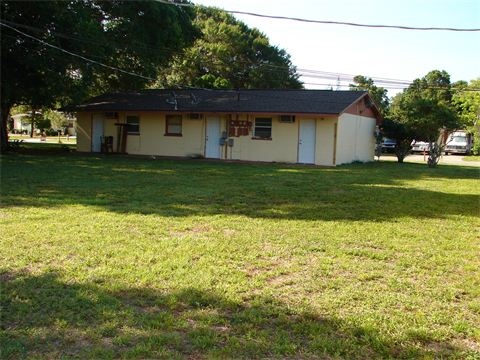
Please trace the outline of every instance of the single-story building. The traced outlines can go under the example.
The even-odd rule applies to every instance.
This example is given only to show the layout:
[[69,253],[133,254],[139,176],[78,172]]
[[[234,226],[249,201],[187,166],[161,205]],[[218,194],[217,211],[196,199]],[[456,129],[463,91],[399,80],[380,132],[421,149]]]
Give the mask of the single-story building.
[[357,161],[366,162],[374,160],[376,126],[381,120],[378,110],[367,92],[356,91],[308,90],[229,90],[187,89],[179,90],[156,89],[133,92],[105,94],[75,107],[77,114],[77,150],[83,152],[113,151],[131,154],[186,157],[199,156],[207,158],[252,161],[300,163],[332,166]]

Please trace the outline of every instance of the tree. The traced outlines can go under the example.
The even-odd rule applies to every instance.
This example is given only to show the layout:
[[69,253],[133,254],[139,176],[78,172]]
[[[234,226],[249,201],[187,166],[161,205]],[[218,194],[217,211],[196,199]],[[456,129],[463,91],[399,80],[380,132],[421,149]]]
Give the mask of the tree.
[[301,88],[302,86],[295,68],[290,61],[290,56],[283,50],[269,44],[268,38],[258,30],[249,28],[243,23],[224,11],[215,8],[197,7],[194,24],[199,30],[201,34],[195,42],[180,55],[176,56],[169,66],[158,79],[157,86],[168,87],[234,88]]
[[48,109],[43,112],[43,114],[45,119],[48,119],[51,125],[51,128],[55,130],[62,130],[68,126],[68,120],[64,113],[49,109]]
[[411,143],[414,136],[410,128],[403,123],[398,121],[391,120],[390,118],[385,118],[382,124],[381,132],[389,138],[394,139],[396,143],[394,151],[396,156],[399,163],[403,163],[405,158],[409,154],[411,147]]
[[382,116],[384,116],[387,114],[389,106],[389,99],[387,95],[387,89],[381,87],[377,87],[372,79],[362,75],[358,75],[354,77],[354,84],[349,84],[350,90],[367,91],[377,106]]
[[[110,90],[142,88],[158,75],[159,67],[164,66],[173,55],[193,40],[195,32],[191,22],[194,13],[189,8],[172,6],[156,2],[83,0],[79,1],[1,1],[1,63],[0,146],[2,153],[7,149],[7,119],[12,105],[27,104],[34,110],[61,105],[74,101],[80,101],[86,97]],[[136,77],[130,73],[141,74]],[[120,67],[123,71],[113,70]]]
[[475,142],[474,143],[473,153],[477,155],[480,154],[480,79],[471,80],[469,84],[465,83],[455,84],[454,90],[453,101],[459,115],[460,126],[469,132],[474,135]]
[[[408,88],[394,98],[389,115],[390,119],[395,123],[395,126],[387,127],[387,136],[400,139],[403,145],[410,140],[417,140],[428,141],[430,146],[428,166],[434,166],[437,164],[441,151],[438,141],[441,129],[450,130],[456,128],[458,124],[456,113],[452,105],[452,92],[449,74],[444,71],[435,70],[430,72],[424,77],[420,79],[416,79]],[[404,161],[398,157],[399,162]]]

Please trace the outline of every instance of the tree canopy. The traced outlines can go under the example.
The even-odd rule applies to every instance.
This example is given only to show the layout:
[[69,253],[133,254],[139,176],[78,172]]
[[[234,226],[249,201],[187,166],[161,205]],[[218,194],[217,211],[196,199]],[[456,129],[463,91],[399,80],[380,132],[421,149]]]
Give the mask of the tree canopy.
[[243,23],[224,11],[215,8],[197,7],[194,23],[201,33],[194,43],[180,55],[175,56],[169,67],[162,74],[156,84],[165,87],[192,87],[215,88],[301,88],[302,86],[295,68],[290,61],[290,56],[283,50],[270,44],[268,38],[258,30],[250,28]]
[[480,154],[480,84],[480,79],[471,80],[469,84],[465,83],[457,84],[456,85],[453,97],[453,103],[456,108],[459,115],[459,120],[461,127],[466,129],[477,139],[474,144],[473,152],[476,154]]
[[389,106],[389,99],[387,93],[387,89],[381,87],[377,87],[372,79],[362,75],[358,75],[354,77],[354,84],[350,84],[350,90],[367,91],[379,109],[380,113],[385,116],[388,110]]
[[440,129],[453,129],[458,125],[455,111],[452,105],[452,90],[449,73],[442,71],[434,70],[430,72],[423,78],[414,80],[414,82],[396,98],[392,105],[392,115],[397,121],[406,125],[411,128],[415,136],[416,140],[421,140],[435,142],[438,138]]
[[[458,125],[456,112],[452,105],[452,87],[449,74],[444,71],[435,70],[430,72],[422,78],[414,80],[410,86],[393,99],[389,116],[390,121],[384,127],[387,136],[397,140],[397,146],[405,146],[413,140],[429,141],[430,145],[430,155],[433,156],[436,149],[436,143],[442,129],[447,130],[455,129]],[[404,149],[397,149],[400,163],[406,154]]]
[[85,1],[1,1],[1,8],[1,139],[2,152],[6,147],[6,124],[9,111],[13,105],[27,104],[33,108],[38,108],[59,105],[102,92],[112,90],[140,88],[155,78],[160,66],[165,65],[173,55],[193,40],[196,31],[192,25],[193,9],[171,6],[156,2],[83,0]]

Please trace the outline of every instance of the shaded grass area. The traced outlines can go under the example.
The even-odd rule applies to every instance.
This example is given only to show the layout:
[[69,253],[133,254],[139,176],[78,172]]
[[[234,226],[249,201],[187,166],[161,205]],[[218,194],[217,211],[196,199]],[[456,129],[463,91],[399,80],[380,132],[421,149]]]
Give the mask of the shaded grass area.
[[[41,162],[33,158],[17,158],[24,167],[18,167],[12,172],[5,171],[5,181],[12,174],[16,180],[15,190],[4,192],[3,205],[53,207],[69,204],[93,206],[120,213],[156,214],[162,216],[185,216],[227,214],[261,218],[312,220],[364,220],[385,221],[390,218],[409,217],[441,218],[450,215],[477,215],[478,195],[470,192],[448,191],[443,187],[442,178],[451,176],[473,182],[478,178],[479,172],[475,169],[445,166],[437,172],[429,172],[423,165],[405,167],[387,164],[381,165],[374,164],[326,169],[276,165],[226,164],[215,162],[195,162],[166,160],[161,162],[139,158],[112,157],[73,158],[71,162],[61,157],[42,158]],[[428,186],[403,186],[405,182],[421,180]]]
[[44,143],[33,143],[23,142],[22,139],[17,139],[20,141],[9,141],[9,145],[11,149],[10,152],[14,154],[45,155],[61,155],[66,153],[76,151],[76,143],[72,141],[66,141],[64,140],[61,142],[49,140],[52,142]]
[[2,358],[34,357],[129,358],[299,358],[477,358],[480,353],[479,207],[478,168],[440,166],[437,170],[414,164],[379,163],[322,168],[276,164],[254,164],[161,160],[116,156],[94,157],[65,155],[49,156],[13,155],[2,157],[1,249]]

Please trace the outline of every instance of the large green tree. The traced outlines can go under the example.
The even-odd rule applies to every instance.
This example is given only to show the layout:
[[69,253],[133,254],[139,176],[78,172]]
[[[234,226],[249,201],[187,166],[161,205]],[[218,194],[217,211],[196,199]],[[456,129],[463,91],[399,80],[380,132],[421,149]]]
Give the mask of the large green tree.
[[459,119],[461,127],[465,129],[473,135],[475,140],[473,152],[478,155],[480,152],[480,78],[471,81],[468,83],[456,84],[455,91],[453,97],[453,102],[459,114]]
[[[434,166],[437,164],[440,151],[437,141],[440,135],[441,129],[450,130],[458,127],[457,116],[452,104],[452,88],[449,74],[444,71],[435,70],[430,72],[423,78],[414,80],[412,84],[400,94],[397,95],[393,100],[389,117],[393,123],[385,127],[386,135],[397,140],[397,144],[404,144],[415,139],[429,142],[430,146],[429,166]],[[399,157],[399,162],[404,160]]]
[[202,34],[195,42],[180,55],[175,57],[170,66],[159,78],[157,85],[165,87],[193,87],[216,88],[301,88],[302,86],[295,68],[290,61],[290,56],[283,50],[270,44],[268,38],[256,29],[249,28],[243,23],[224,11],[214,8],[196,7],[195,24]]
[[133,89],[143,87],[156,77],[160,67],[165,65],[170,58],[192,40],[195,34],[192,24],[193,10],[189,8],[172,6],[152,1],[114,1],[85,0],[81,1],[1,1],[1,76],[0,141],[2,153],[7,148],[6,124],[10,108],[15,105],[28,104],[34,111],[41,108],[57,106],[105,91],[123,89]]
[[351,90],[367,91],[377,106],[382,116],[385,116],[388,111],[389,105],[389,99],[387,93],[387,89],[380,87],[376,86],[373,79],[362,75],[358,75],[354,77],[354,83],[349,85]]

